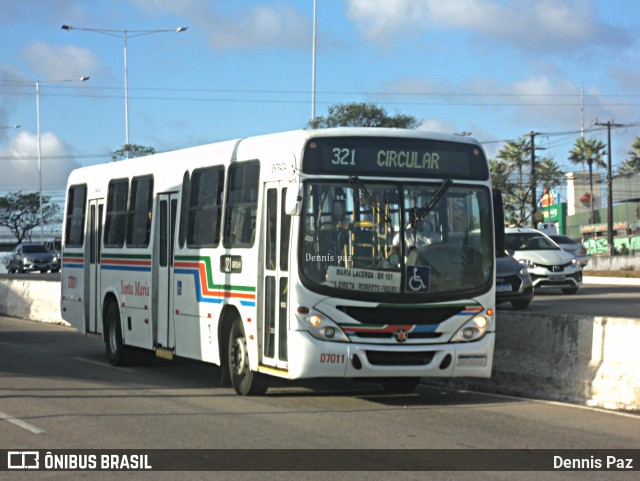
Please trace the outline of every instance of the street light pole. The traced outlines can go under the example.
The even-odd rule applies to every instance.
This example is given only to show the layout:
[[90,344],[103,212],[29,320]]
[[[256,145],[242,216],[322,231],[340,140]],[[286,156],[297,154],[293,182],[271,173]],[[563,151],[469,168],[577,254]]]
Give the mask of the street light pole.
[[125,115],[125,148],[130,144],[129,137],[129,117],[128,84],[128,69],[127,46],[127,40],[130,38],[157,33],[170,32],[180,33],[186,31],[189,27],[179,27],[175,29],[132,30],[104,29],[94,28],[74,27],[70,25],[62,25],[61,29],[69,31],[74,30],[79,30],[93,32],[111,36],[123,37],[124,63]]
[[316,0],[314,0],[313,7],[313,24],[312,47],[312,110],[311,114],[312,128],[316,127],[315,126],[315,119],[316,97],[316,19],[317,5]]
[[124,56],[124,72],[125,94],[125,144],[125,148],[128,158],[129,134],[129,124],[128,101],[128,73],[127,50],[127,32],[125,29],[123,32]]
[[40,232],[40,240],[42,244],[44,241],[44,222],[43,207],[42,184],[42,162],[41,141],[40,118],[40,83],[57,83],[74,81],[78,80],[81,82],[87,81],[90,77],[82,77],[79,79],[49,80],[47,81],[35,80],[36,94],[37,137],[38,178],[39,192],[39,210]]
[[40,100],[39,89],[40,81],[36,80],[35,84],[36,88],[36,104],[37,126],[37,154],[38,160],[39,204],[40,233],[40,242],[44,244],[44,223],[43,210],[42,187],[42,170],[41,147],[40,118]]

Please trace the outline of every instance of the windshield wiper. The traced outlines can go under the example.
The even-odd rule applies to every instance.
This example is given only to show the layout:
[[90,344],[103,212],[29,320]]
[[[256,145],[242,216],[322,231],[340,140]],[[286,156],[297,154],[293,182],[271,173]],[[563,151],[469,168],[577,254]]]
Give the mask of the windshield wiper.
[[423,219],[427,214],[433,210],[433,209],[441,199],[452,184],[452,181],[449,179],[445,179],[428,203],[417,212],[416,217],[418,219]]
[[383,212],[378,204],[374,200],[364,184],[360,180],[357,176],[349,176],[349,181],[351,184],[355,184],[356,188],[362,191],[365,197],[372,207],[384,221],[385,223],[389,223],[390,221],[389,217]]

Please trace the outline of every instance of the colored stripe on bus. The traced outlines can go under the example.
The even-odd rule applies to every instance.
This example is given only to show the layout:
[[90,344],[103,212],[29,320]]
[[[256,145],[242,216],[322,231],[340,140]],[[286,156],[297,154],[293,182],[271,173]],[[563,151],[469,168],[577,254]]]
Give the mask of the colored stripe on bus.
[[63,251],[62,260],[62,268],[84,268],[84,254],[81,252],[75,252]]
[[214,284],[212,278],[212,271],[209,257],[177,256],[175,260],[175,273],[189,275],[193,276],[197,299],[199,302],[222,303],[226,299],[238,299],[241,305],[249,307],[255,307],[256,303],[256,288],[252,286],[243,286]]
[[133,271],[140,272],[150,272],[152,264],[151,256],[149,255],[123,254],[101,254],[100,264],[101,268],[107,270]]
[[[339,323],[340,328],[350,337],[357,334],[374,333],[394,333],[402,329],[408,333],[424,333],[435,332],[438,327],[441,323],[433,324],[413,324],[409,323],[405,325],[395,324],[361,324]],[[463,309],[451,317],[463,315],[467,316],[478,313],[483,311],[483,307],[478,305],[472,306],[464,304],[456,306],[463,307]],[[437,305],[421,305],[421,309],[426,309],[440,307],[451,307],[451,304],[439,304]],[[390,305],[384,305],[387,307]]]

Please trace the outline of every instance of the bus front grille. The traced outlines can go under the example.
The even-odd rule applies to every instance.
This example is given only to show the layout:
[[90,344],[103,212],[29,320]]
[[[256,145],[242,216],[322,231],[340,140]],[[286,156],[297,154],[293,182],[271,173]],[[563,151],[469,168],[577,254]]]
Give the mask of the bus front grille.
[[364,324],[403,325],[409,324],[422,325],[429,325],[438,324],[465,310],[465,306],[442,306],[430,308],[379,307],[335,306],[340,310],[352,318]]
[[434,351],[419,352],[394,352],[367,350],[365,353],[370,364],[380,366],[417,366],[428,365],[432,360],[434,356]]

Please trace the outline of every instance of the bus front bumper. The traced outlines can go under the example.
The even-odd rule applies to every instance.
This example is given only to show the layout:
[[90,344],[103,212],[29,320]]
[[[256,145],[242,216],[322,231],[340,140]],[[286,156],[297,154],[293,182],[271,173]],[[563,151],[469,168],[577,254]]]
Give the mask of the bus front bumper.
[[397,377],[476,377],[487,378],[491,375],[495,333],[489,331],[481,340],[465,343],[459,343],[412,345],[386,345],[354,343],[329,342],[316,339],[305,331],[292,331],[289,343],[289,378],[294,379],[321,377],[366,378]]

